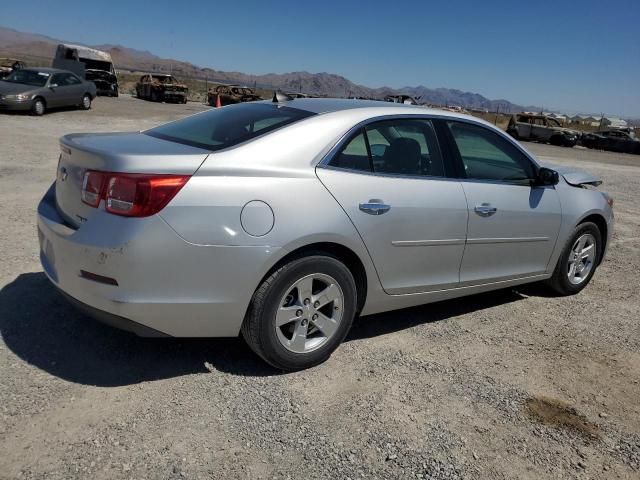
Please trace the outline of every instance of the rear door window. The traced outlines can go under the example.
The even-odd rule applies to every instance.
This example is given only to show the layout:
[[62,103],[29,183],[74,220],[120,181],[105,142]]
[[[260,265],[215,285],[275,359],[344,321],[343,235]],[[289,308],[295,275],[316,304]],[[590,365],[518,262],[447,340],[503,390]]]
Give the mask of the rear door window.
[[439,148],[435,131],[430,120],[424,119],[395,119],[376,122],[368,125],[355,134],[344,146],[340,152],[332,158],[330,165],[337,168],[376,173],[407,176],[445,176],[445,170],[442,156]]
[[257,137],[313,115],[314,113],[289,107],[267,104],[246,103],[211,110],[207,112],[189,117],[145,131],[145,134],[163,139],[214,151],[223,149]]

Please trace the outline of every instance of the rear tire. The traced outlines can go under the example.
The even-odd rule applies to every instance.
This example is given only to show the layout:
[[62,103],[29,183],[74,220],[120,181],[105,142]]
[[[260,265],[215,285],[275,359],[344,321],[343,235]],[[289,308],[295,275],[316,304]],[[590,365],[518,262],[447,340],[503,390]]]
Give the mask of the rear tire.
[[577,226],[569,238],[559,258],[552,277],[546,283],[553,291],[562,296],[574,295],[578,293],[588,285],[596,270],[602,254],[602,241],[601,232],[595,224],[590,222],[586,222]]
[[309,368],[324,362],[340,344],[348,333],[355,315],[357,301],[356,286],[353,276],[347,267],[337,259],[322,253],[315,253],[291,261],[276,270],[263,281],[254,294],[242,326],[242,334],[249,347],[266,362],[279,369],[291,371]]
[[45,100],[40,97],[38,97],[33,101],[31,109],[31,113],[36,116],[42,116],[46,111],[46,105]]

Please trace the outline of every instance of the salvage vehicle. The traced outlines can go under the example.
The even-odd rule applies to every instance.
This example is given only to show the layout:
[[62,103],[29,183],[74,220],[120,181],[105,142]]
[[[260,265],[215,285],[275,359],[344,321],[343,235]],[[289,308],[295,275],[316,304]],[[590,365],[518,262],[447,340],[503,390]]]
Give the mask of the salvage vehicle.
[[576,145],[580,136],[580,132],[562,127],[559,121],[552,117],[541,114],[531,114],[521,113],[511,117],[507,130],[507,133],[517,140],[526,140],[543,142],[558,146],[572,147]]
[[55,57],[52,64],[54,68],[62,69],[74,72],[78,76],[94,83],[98,94],[114,97],[118,97],[119,93],[118,86],[118,80],[110,53],[79,45],[63,44],[57,46]]
[[21,69],[27,66],[21,61],[17,59],[13,58],[0,58],[0,79],[4,78],[9,75],[12,71]]
[[143,336],[234,337],[240,333],[256,354],[278,369],[295,370],[310,367],[326,360],[346,336],[356,315],[362,316],[544,280],[559,295],[577,294],[588,284],[603,259],[613,231],[613,199],[596,188],[600,180],[584,172],[546,168],[509,136],[484,120],[455,113],[383,102],[342,99],[294,99],[276,93],[272,101],[243,103],[201,113],[144,131],[133,133],[68,134],[61,138],[57,178],[40,203],[37,213],[41,263],[48,278],[73,303],[103,321]]
[[169,102],[186,104],[188,100],[188,87],[184,84],[178,82],[172,75],[164,74],[144,74],[136,84],[136,93],[138,98],[150,100],[156,102]]
[[630,129],[626,131],[621,129],[609,129],[583,134],[581,141],[582,145],[588,148],[613,151],[614,152],[625,153],[640,154],[640,139],[637,138],[634,131]]
[[77,106],[85,110],[91,109],[92,101],[96,95],[96,88],[93,83],[82,80],[72,72],[49,68],[27,68],[14,71],[0,81],[0,110],[29,111],[35,115],[43,115],[47,110],[58,107]]
[[217,86],[210,88],[207,95],[208,104],[211,106],[223,106],[232,104],[263,100],[252,88],[238,85],[217,85]]

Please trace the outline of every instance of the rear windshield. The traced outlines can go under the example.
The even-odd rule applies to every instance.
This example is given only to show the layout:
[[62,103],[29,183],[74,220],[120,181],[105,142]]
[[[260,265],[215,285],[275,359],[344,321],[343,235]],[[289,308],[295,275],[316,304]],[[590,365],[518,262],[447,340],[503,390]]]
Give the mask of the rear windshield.
[[313,113],[293,108],[270,104],[243,103],[220,108],[213,109],[205,113],[192,116],[148,130],[142,133],[155,137],[213,151],[220,150],[260,136],[276,129],[313,115]]

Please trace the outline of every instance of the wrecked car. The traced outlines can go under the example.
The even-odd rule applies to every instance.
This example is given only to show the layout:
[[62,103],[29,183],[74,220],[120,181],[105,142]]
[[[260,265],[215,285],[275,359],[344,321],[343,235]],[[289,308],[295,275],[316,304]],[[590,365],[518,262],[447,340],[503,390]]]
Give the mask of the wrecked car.
[[184,84],[178,82],[172,75],[164,74],[144,74],[136,84],[136,94],[139,98],[149,100],[156,102],[169,102],[186,104],[188,99],[188,87]]
[[217,86],[210,88],[207,95],[207,101],[210,106],[220,106],[255,101],[264,99],[256,94],[255,90],[249,87],[237,85],[217,85]]
[[622,153],[640,154],[640,139],[637,138],[634,131],[630,129],[625,130],[621,129],[608,129],[584,134],[581,140],[582,145],[588,148],[595,149],[605,150]]
[[522,140],[537,141],[559,146],[571,147],[575,146],[580,136],[580,132],[563,127],[558,120],[547,115],[541,114],[533,114],[521,113],[511,117],[507,130],[507,133],[517,140]]
[[117,75],[110,54],[103,51],[79,45],[63,44],[59,44],[52,65],[55,68],[71,71],[80,77],[95,84],[98,95],[102,95],[116,97],[119,95]]
[[25,63],[17,59],[13,58],[0,57],[0,79],[7,77],[11,73],[15,70],[18,70],[26,67]]

